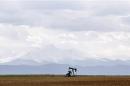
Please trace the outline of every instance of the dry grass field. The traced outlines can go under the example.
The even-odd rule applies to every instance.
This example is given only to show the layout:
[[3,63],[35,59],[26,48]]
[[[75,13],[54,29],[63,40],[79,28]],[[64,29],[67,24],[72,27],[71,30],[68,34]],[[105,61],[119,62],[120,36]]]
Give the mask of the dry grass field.
[[39,75],[31,76],[33,75],[24,76],[26,75],[22,76],[22,75],[20,76],[0,76],[0,86],[130,86],[130,76],[82,76],[72,77],[56,76],[49,76]]

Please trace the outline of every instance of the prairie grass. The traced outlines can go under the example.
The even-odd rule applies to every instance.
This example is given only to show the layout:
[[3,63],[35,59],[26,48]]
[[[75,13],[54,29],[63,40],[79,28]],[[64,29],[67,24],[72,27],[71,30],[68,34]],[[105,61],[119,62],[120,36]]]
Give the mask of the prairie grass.
[[53,76],[47,75],[49,76],[39,75],[21,75],[17,76],[0,76],[0,86],[130,86],[130,76],[83,76],[71,77],[57,76]]

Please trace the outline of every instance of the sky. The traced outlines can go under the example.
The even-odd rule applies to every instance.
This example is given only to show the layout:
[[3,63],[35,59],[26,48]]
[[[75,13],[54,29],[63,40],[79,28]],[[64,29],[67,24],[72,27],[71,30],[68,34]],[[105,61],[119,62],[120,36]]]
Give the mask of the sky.
[[[100,60],[119,60],[126,61],[130,60],[130,4],[130,0],[0,0],[0,64],[11,62],[15,60],[25,60],[29,61],[31,60],[41,64],[54,63],[66,64],[73,63],[73,61],[81,61],[79,62],[85,61],[89,59]],[[77,65],[79,64],[81,63],[77,63]]]

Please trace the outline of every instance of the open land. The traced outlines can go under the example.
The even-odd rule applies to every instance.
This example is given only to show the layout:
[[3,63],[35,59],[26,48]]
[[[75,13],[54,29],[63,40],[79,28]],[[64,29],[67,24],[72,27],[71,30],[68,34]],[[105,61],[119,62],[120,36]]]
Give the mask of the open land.
[[130,86],[130,76],[85,76],[69,77],[60,76],[52,75],[2,75],[4,76],[0,76],[0,86]]

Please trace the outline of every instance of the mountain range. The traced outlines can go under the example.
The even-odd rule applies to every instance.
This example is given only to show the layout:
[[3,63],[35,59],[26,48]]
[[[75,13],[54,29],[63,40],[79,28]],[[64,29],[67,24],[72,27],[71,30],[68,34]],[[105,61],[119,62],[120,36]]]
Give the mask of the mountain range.
[[[68,70],[68,67],[76,67],[78,70],[77,74],[82,75],[129,75],[130,73],[130,66],[129,61],[124,61],[118,60],[112,61],[114,60],[95,60],[89,59],[91,60],[83,61],[74,61],[74,65],[70,64],[66,64],[52,63],[47,63],[42,64],[35,61],[27,60],[15,60],[11,62],[5,63],[0,65],[0,73],[1,75],[14,74],[66,74]],[[81,65],[76,65],[76,63],[79,64]],[[84,65],[87,64],[89,65]]]

